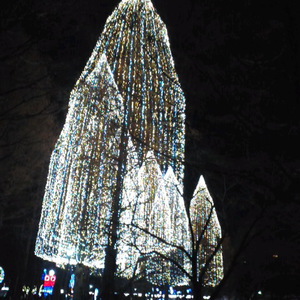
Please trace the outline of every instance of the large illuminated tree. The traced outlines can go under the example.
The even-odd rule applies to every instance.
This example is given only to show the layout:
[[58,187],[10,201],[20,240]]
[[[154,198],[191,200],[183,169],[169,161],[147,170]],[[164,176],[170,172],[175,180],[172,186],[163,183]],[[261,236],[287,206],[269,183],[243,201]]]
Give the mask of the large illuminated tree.
[[[184,148],[185,99],[177,78],[170,49],[166,28],[149,0],[123,0],[108,19],[95,48],[84,70],[71,93],[67,118],[51,158],[35,252],[38,256],[63,266],[69,263],[103,270],[103,290],[109,293],[101,295],[107,299],[114,290],[114,275],[130,278],[138,273],[154,284],[186,284],[193,277],[189,275],[193,264],[190,260],[193,252],[192,240],[199,240],[199,230],[205,226],[206,219],[210,218],[205,235],[206,243],[197,254],[197,268],[202,270],[203,262],[212,254],[220,235],[214,207],[210,211],[207,203],[214,204],[202,196],[202,180],[195,193],[188,217],[182,195]],[[212,285],[217,283],[221,275],[222,261],[218,251],[215,259],[210,263],[204,284]]]
[[[68,113],[65,124],[52,154],[35,251],[36,255],[61,265],[69,263],[104,269],[105,284],[109,285],[116,271],[118,239],[122,234],[120,219],[125,210],[123,201],[126,187],[134,186],[125,181],[126,174],[142,167],[149,152],[153,153],[159,169],[163,176],[171,166],[179,185],[183,180],[185,99],[177,78],[171,53],[166,27],[156,12],[150,0],[123,0],[108,19],[94,50],[84,70],[71,93]],[[147,186],[150,206],[158,204],[156,193],[152,188],[158,179],[150,172],[142,176],[154,184]],[[158,230],[154,223],[150,225],[152,230]],[[136,153],[133,161],[130,153]],[[153,223],[159,216],[153,215]]]

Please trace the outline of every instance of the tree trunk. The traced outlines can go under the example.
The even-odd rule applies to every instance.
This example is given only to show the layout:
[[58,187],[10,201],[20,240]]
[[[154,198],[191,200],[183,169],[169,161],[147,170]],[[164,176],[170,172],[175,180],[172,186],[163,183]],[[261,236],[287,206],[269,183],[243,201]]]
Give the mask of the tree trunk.
[[196,300],[203,300],[202,295],[202,290],[200,282],[196,281],[197,282],[193,282],[193,299]]
[[102,293],[101,298],[104,300],[112,300],[114,296],[115,287],[114,284],[114,279],[116,267],[116,250],[111,247],[112,246],[107,246],[106,251],[105,262],[105,266],[103,275],[102,286]]
[[165,287],[165,300],[168,300],[169,298],[169,287],[167,284]]
[[[55,285],[53,290],[53,294],[52,298],[55,299],[60,299],[60,289],[63,288],[64,288],[64,270],[57,268],[56,269],[56,274],[55,272],[56,278],[56,280]],[[51,300],[51,297],[50,298]]]
[[77,264],[75,271],[75,277],[74,296],[73,300],[85,300],[89,299],[89,269],[88,267],[81,264]]
[[126,172],[127,148],[128,140],[126,124],[125,121],[122,128],[120,143],[119,146],[120,151],[119,153],[117,170],[116,179],[116,184],[114,192],[112,207],[112,213],[110,222],[109,233],[109,241],[106,250],[105,263],[103,275],[102,296],[101,298],[104,300],[110,300],[114,299],[115,285],[115,275],[117,266],[116,265],[116,261],[117,253],[116,244],[118,240],[119,222],[121,206],[122,195],[123,181],[124,176]]

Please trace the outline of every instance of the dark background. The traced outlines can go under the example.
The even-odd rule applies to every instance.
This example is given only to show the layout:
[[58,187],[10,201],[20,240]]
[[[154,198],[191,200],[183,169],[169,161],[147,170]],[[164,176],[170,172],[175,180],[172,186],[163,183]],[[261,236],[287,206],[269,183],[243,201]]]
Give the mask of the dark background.
[[[204,175],[210,191],[215,201],[220,221],[226,238],[224,248],[226,268],[231,272],[227,283],[229,291],[249,296],[256,294],[259,289],[276,295],[299,294],[300,236],[299,174],[300,170],[299,151],[300,10],[296,1],[274,1],[168,0],[153,0],[154,5],[168,28],[171,46],[179,79],[186,96],[187,109],[186,166],[186,193],[188,202],[200,175]],[[33,252],[50,156],[64,122],[70,93],[94,47],[107,18],[119,1],[112,0],[30,1],[5,0],[1,2],[0,21],[1,27],[0,40],[0,264],[6,270],[8,283],[12,288],[18,280],[32,285],[39,277],[44,263],[34,256]]]

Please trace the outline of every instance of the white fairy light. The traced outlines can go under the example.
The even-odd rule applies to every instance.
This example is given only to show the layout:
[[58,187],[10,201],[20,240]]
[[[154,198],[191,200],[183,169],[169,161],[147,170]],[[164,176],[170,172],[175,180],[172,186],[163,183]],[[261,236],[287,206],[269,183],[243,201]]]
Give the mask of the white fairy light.
[[[105,248],[108,240],[108,227],[111,217],[111,210],[116,183],[117,162],[120,151],[120,137],[125,125],[130,142],[126,147],[128,154],[126,165],[127,173],[123,174],[123,183],[120,222],[125,227],[120,227],[118,244],[131,238],[138,230],[125,231],[131,224],[135,212],[128,209],[135,197],[139,206],[136,210],[144,210],[145,216],[138,225],[151,230],[169,240],[173,226],[167,190],[157,191],[169,166],[173,169],[179,185],[183,183],[183,175],[185,116],[185,99],[176,74],[166,28],[154,8],[150,0],[123,0],[108,19],[94,50],[85,68],[70,95],[69,109],[64,126],[51,157],[35,251],[37,256],[61,265],[82,263],[87,266],[100,269],[104,267]],[[132,258],[130,263],[119,253],[117,262],[121,273],[128,277],[132,275],[134,262],[139,258],[131,244],[126,249],[132,248]],[[151,222],[161,220],[162,216],[157,214],[151,208],[160,206],[162,197],[164,201],[162,208],[167,212],[169,221],[160,225],[165,226],[163,230]],[[157,248],[153,239],[148,241],[143,235],[137,238],[137,242],[144,241],[141,245],[143,251],[149,252],[150,245]],[[151,151],[156,167],[145,172],[144,167]],[[130,176],[137,176],[139,181],[131,180]],[[143,185],[147,190],[141,194]]]
[[[186,211],[182,196],[183,186],[185,131],[185,99],[177,77],[171,52],[166,27],[156,12],[150,0],[123,0],[110,16],[86,66],[70,95],[69,108],[65,124],[52,154],[47,181],[35,251],[36,255],[61,265],[82,263],[87,266],[99,269],[104,268],[105,248],[108,242],[108,227],[112,217],[111,211],[116,183],[116,177],[122,130],[126,129],[128,140],[126,147],[127,157],[123,177],[117,259],[118,276],[131,278],[135,272],[144,272],[149,281],[156,284],[187,284],[187,280],[183,273],[167,260],[162,260],[156,252],[177,261],[190,272],[190,267],[187,257],[178,247],[182,247],[190,252],[190,236]],[[192,201],[190,210],[194,233],[197,236],[213,202],[207,190],[203,177],[201,177]],[[214,209],[206,235],[208,244],[201,246],[199,257],[199,266],[201,266],[221,236],[220,226]],[[210,265],[205,281],[206,285],[215,285],[224,274],[221,248]]]
[[[200,178],[194,193],[190,206],[190,213],[193,233],[196,240],[201,240],[198,256],[198,266],[199,274],[212,255],[213,257],[206,272],[205,271],[203,284],[207,286],[214,286],[218,284],[223,277],[223,262],[222,247],[213,255],[214,251],[218,246],[222,236],[220,224],[215,209],[213,200],[208,190],[203,176],[200,176]],[[207,223],[207,229],[204,228]]]

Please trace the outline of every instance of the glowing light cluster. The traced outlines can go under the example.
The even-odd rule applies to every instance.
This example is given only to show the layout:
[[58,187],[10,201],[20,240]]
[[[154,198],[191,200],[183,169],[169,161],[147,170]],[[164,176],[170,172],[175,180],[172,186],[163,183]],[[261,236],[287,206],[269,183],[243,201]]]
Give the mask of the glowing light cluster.
[[[144,277],[153,284],[160,285],[170,284],[175,285],[188,285],[193,272],[191,259],[194,245],[192,241],[187,213],[182,195],[182,185],[179,184],[171,167],[163,174],[153,153],[149,151],[142,165],[139,169],[132,168],[125,178],[123,201],[123,211],[120,221],[123,229],[120,233],[118,263],[120,276],[127,277]],[[216,286],[223,277],[223,263],[222,248],[219,244],[222,236],[221,229],[213,202],[206,185],[203,176],[201,176],[190,204],[190,214],[192,229],[196,244],[199,240],[199,249],[197,255],[198,281],[204,268],[208,265],[203,281],[204,286]],[[175,265],[174,260],[187,271],[188,275]],[[137,160],[131,159],[132,164]]]
[[51,158],[38,235],[36,243],[36,254],[48,260],[61,264],[83,262],[88,265],[102,268],[103,248],[106,237],[105,232],[111,204],[111,199],[114,187],[117,162],[114,158],[119,150],[119,141],[118,137],[123,116],[123,102],[115,84],[113,77],[104,54],[103,54],[96,67],[71,94],[69,109],[65,125],[55,147]]
[[[186,249],[191,253],[188,219],[182,195],[184,150],[185,140],[184,136],[185,126],[185,100],[175,71],[166,28],[149,0],[123,0],[108,19],[94,50],[85,68],[70,95],[69,109],[64,126],[51,157],[35,251],[37,256],[61,265],[81,263],[91,268],[104,269],[105,250],[111,237],[110,229],[112,217],[114,196],[118,184],[117,180],[120,161],[124,147],[126,153],[124,157],[120,203],[118,240],[116,244],[118,272],[121,277],[144,276],[154,284],[187,284],[187,277],[171,261],[176,261],[188,270],[190,266],[187,255],[178,247]],[[193,218],[194,230],[198,230],[207,216],[207,204],[202,198],[200,191],[196,191],[190,211]],[[219,224],[214,213],[207,238],[212,248],[220,235]],[[198,262],[203,264],[203,258],[210,252],[209,248],[203,246]],[[212,264],[218,268],[222,262],[219,256]],[[212,270],[208,282],[216,278]],[[125,132],[126,139],[121,138]]]
[[[223,262],[222,247],[218,248],[222,236],[220,224],[215,209],[213,200],[208,190],[205,182],[203,176],[201,176],[194,193],[190,206],[190,213],[193,232],[196,240],[200,240],[200,250],[198,254],[198,265],[199,275],[208,262],[208,268],[204,275],[203,283],[207,286],[214,286],[218,284],[223,277]],[[214,254],[215,249],[219,250]],[[212,255],[211,263],[209,261]]]
[[120,149],[120,133],[125,128],[134,148],[137,162],[133,169],[141,168],[148,152],[152,151],[163,174],[167,171],[168,165],[172,167],[180,184],[183,179],[185,100],[177,78],[171,53],[166,28],[149,0],[123,0],[108,19],[95,48],[84,70],[71,93],[68,113],[65,124],[52,155],[48,175],[35,251],[36,255],[60,265],[82,263],[90,267],[103,268],[104,249],[107,244],[108,229],[111,217],[113,196],[115,190],[117,166]]
[[182,182],[183,174],[185,119],[185,99],[176,74],[166,27],[154,8],[150,0],[123,0],[108,19],[101,35],[85,68],[77,84],[86,77],[97,64],[103,53],[105,53],[119,91],[123,97],[128,130],[132,138],[133,143],[137,148],[138,156],[140,163],[144,160],[149,150],[154,152],[163,173],[167,171],[168,165],[172,166],[179,181]]
[[172,259],[177,261],[183,266],[187,259],[182,252],[178,250],[178,246],[188,249],[189,245],[189,234],[188,221],[184,201],[182,197],[182,185],[179,184],[171,167],[163,174],[155,156],[153,152],[148,152],[147,156],[140,168],[134,172],[128,173],[125,177],[123,204],[123,212],[120,220],[121,224],[125,224],[128,226],[122,226],[121,237],[119,241],[119,248],[118,262],[120,274],[130,276],[135,272],[136,277],[144,276],[151,282],[157,284],[187,284],[187,280],[180,270],[171,263]]

